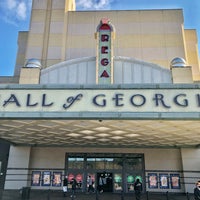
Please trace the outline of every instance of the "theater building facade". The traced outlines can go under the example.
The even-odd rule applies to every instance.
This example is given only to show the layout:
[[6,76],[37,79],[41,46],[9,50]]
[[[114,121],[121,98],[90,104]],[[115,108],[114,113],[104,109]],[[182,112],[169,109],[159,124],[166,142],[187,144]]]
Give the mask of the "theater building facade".
[[0,129],[1,147],[5,153],[0,156],[0,186],[6,190],[14,190],[27,186],[33,189],[61,189],[63,177],[67,174],[69,180],[76,178],[78,185],[78,191],[83,192],[87,190],[87,178],[90,174],[96,188],[99,184],[99,178],[103,178],[103,188],[105,192],[133,192],[133,183],[138,178],[143,182],[144,191],[161,192],[193,192],[194,182],[200,179],[200,136],[199,132],[200,108],[200,70],[196,31],[185,29],[184,24],[183,11],[179,9],[104,11],[76,11],[75,0],[45,0],[41,1],[33,0],[29,31],[20,32],[18,39],[18,49],[14,77],[0,77]]

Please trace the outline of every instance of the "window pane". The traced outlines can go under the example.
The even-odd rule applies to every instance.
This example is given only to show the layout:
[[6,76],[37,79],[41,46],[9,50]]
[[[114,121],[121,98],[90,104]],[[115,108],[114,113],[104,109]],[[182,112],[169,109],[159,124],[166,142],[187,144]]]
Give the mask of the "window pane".
[[87,158],[87,165],[86,163],[87,169],[95,169],[95,158]]
[[122,169],[123,163],[123,162],[122,158],[114,158],[113,163],[113,168],[116,169]]
[[104,158],[96,158],[96,169],[105,169],[104,166]]
[[84,165],[84,158],[70,158],[72,157],[68,158],[68,168],[71,169],[75,168],[76,169],[83,169]]
[[111,158],[105,158],[105,169],[113,169],[113,160],[115,159]]
[[127,159],[126,162],[126,168],[129,170],[141,170],[142,168],[142,159],[140,158],[129,158],[131,159]]

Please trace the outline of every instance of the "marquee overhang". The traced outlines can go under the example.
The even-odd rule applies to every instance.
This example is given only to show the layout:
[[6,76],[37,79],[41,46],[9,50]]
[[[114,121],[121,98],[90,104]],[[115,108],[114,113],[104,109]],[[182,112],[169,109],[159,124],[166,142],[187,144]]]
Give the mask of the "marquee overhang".
[[68,86],[62,85],[1,85],[0,112],[0,138],[9,141],[16,145],[45,146],[71,146],[108,147],[170,147],[174,148],[189,147],[199,147],[200,135],[199,136],[200,102],[199,85],[191,84],[175,84],[145,85],[140,85],[104,85],[78,85],[72,85]]

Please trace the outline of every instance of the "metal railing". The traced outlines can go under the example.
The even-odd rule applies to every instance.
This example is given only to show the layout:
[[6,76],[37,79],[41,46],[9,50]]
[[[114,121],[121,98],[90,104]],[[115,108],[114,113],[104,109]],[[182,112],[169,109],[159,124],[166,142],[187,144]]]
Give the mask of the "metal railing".
[[[51,186],[49,187],[42,187],[42,185],[36,188],[31,186],[31,179],[32,171],[36,170],[43,171],[47,169],[32,169],[12,168],[11,171],[15,173],[6,174],[6,181],[12,183],[16,184],[23,185],[24,190],[22,190],[15,192],[15,197],[12,198],[11,192],[4,190],[0,191],[0,198],[6,196],[11,196],[5,199],[12,199],[10,200],[24,199],[39,200],[40,198],[43,200],[50,200],[59,199],[62,195],[62,182],[61,186],[56,188]],[[144,172],[146,176],[144,182],[143,180],[144,186],[144,192],[142,195],[141,200],[174,200],[178,199],[185,200],[193,200],[193,195],[185,190],[187,184],[191,188],[195,188],[195,182],[200,179],[200,171],[175,171],[180,174],[180,180],[181,190],[173,190],[172,188],[166,189],[162,189],[158,186],[156,189],[152,189],[148,188],[149,183],[148,182],[148,173],[157,173],[159,178],[159,174],[165,173],[170,174],[176,173],[173,171],[161,170],[151,171],[153,170]],[[125,200],[134,199],[134,192],[127,192],[127,189],[118,193],[113,193],[107,194],[109,193],[100,194],[97,192],[91,195],[87,195],[84,188],[77,192],[77,196],[82,198],[87,197],[87,200],[91,199],[92,200],[106,200],[107,196],[114,195],[118,200]],[[70,189],[67,197],[73,198],[70,194]],[[59,169],[63,173],[64,169]],[[23,169],[27,173],[22,173]],[[58,169],[50,169],[53,171]],[[20,183],[28,183],[24,185]],[[159,179],[158,180],[158,184],[160,184]],[[181,195],[182,199],[178,197]],[[109,200],[112,199],[108,197]],[[42,182],[42,179],[39,181]],[[12,192],[13,193],[14,189]]]

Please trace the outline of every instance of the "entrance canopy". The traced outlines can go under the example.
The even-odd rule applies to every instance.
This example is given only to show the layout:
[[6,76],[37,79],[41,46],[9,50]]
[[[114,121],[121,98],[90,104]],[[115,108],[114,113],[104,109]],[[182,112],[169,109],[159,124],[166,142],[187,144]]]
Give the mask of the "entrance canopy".
[[199,127],[200,109],[200,102],[199,85],[190,84],[186,85],[169,85],[110,85],[109,87],[100,85],[90,86],[72,86],[68,87],[60,85],[13,85],[1,86],[0,113],[0,138],[18,145],[49,146],[67,146],[114,147],[118,148],[119,146],[132,147],[199,147],[200,143]]
[[200,147],[199,121],[185,120],[101,120],[72,120],[54,119],[48,120],[38,119],[34,120],[28,119],[16,119],[14,120],[0,120],[0,138],[11,142],[16,145],[48,146],[60,146],[66,147],[71,146],[100,147],[111,147],[115,148],[124,147],[157,147],[155,148],[164,147],[174,148],[185,147]]

